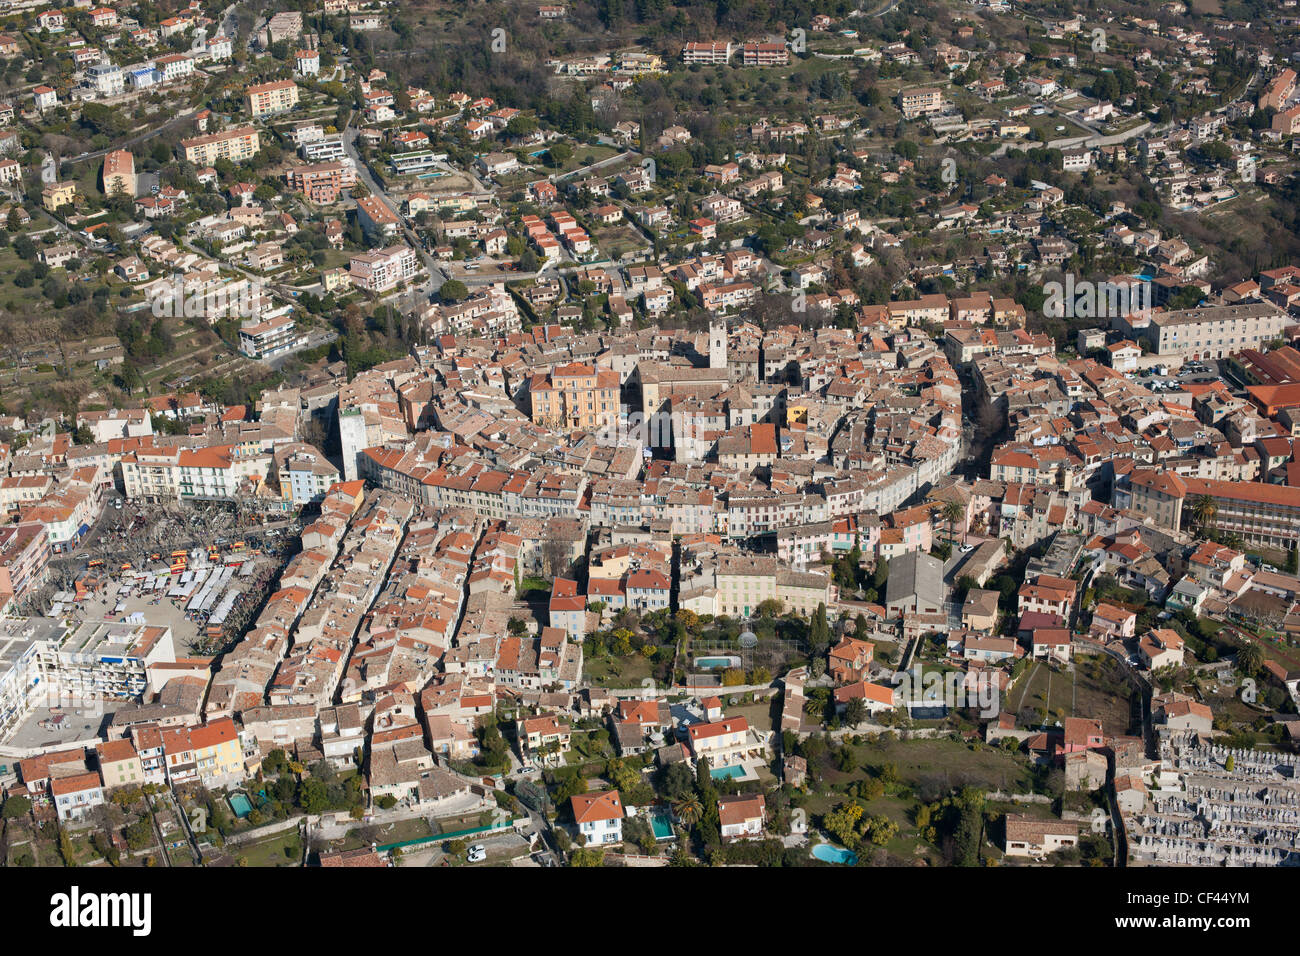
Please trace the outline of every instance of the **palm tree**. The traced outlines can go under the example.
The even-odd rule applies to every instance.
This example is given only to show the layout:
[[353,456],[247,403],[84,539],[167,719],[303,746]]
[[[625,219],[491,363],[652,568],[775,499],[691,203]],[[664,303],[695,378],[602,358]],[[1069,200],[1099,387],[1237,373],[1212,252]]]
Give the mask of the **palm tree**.
[[[949,501],[943,506],[942,513],[942,517],[948,523],[949,537],[949,542],[952,543],[954,538],[953,531],[957,522],[962,521],[964,526],[964,521],[966,514],[966,510],[958,501]],[[963,528],[963,545],[965,541],[965,528]]]
[[1197,497],[1193,504],[1192,512],[1194,520],[1200,530],[1208,531],[1213,529],[1218,510],[1216,500],[1208,494],[1204,494]]
[[701,819],[703,812],[703,806],[698,796],[690,795],[674,803],[674,811],[679,820],[687,826],[692,826]]

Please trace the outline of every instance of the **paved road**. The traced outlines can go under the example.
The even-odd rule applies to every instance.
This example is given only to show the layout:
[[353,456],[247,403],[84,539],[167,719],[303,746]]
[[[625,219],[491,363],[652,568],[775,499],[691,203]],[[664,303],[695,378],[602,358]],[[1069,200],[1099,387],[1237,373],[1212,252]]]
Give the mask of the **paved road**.
[[1089,135],[1053,140],[1047,144],[1047,148],[1066,149],[1084,145],[1091,147],[1115,145],[1146,134],[1151,131],[1160,132],[1172,125],[1171,123],[1157,129],[1152,123],[1146,122],[1125,132],[1108,136],[1102,134],[1090,125],[1069,117],[1061,116],[1060,118],[1093,131]]
[[176,116],[161,125],[104,149],[86,153],[73,157],[64,157],[59,160],[60,165],[75,163],[91,160],[101,157],[112,151],[119,149],[128,149],[140,143],[148,141],[164,131],[192,121],[196,115],[197,111],[190,112]]
[[548,181],[555,182],[582,176],[592,171],[630,159],[639,155],[635,150],[628,149],[623,152],[584,167],[581,167],[570,172],[553,174],[547,177]]
[[389,211],[399,220],[404,237],[420,258],[430,277],[418,290],[428,301],[441,287],[448,277],[411,228],[408,222],[363,161],[356,147],[358,131],[350,119],[343,138],[345,151],[356,169],[358,178],[374,197],[378,198]]
[[1127,867],[1128,859],[1128,840],[1122,817],[1117,802],[1113,778],[1105,789],[1111,820],[1113,847],[1113,867],[1118,868]]

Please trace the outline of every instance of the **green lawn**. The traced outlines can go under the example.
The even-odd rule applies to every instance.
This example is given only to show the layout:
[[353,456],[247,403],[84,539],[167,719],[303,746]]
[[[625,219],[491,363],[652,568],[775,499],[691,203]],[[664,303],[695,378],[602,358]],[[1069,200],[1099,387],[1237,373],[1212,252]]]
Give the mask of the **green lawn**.
[[343,841],[335,843],[337,847],[343,849],[352,849],[369,845],[370,841],[380,844],[396,843],[431,836],[434,832],[425,818],[415,818],[381,826],[371,825],[359,825],[351,829]]
[[587,677],[594,684],[610,687],[632,687],[641,686],[643,680],[652,677],[653,663],[636,653],[625,657],[616,657],[609,655],[588,659],[583,666]]
[[291,829],[262,840],[245,843],[229,847],[228,852],[237,859],[246,858],[248,867],[275,867],[298,866],[301,858],[300,852],[286,855],[286,847],[299,846],[300,840],[297,829]]
[[[764,733],[774,730],[779,720],[779,705],[772,702],[779,699],[779,695],[775,698],[733,707],[726,703],[725,688],[721,691],[724,704],[724,713],[729,718],[742,717],[746,719],[752,728],[760,732]],[[773,718],[773,706],[777,707],[777,719]]]
[[600,743],[592,739],[589,732],[574,731],[572,735],[572,750],[566,755],[567,763],[581,763],[591,760],[607,759],[614,756],[612,745],[608,743]]
[[621,150],[598,144],[578,144],[574,146],[573,153],[569,161],[564,164],[562,174],[566,174],[580,168],[602,161],[619,154]]
[[[1028,761],[1018,755],[980,745],[976,747],[947,738],[890,740],[853,747],[858,767],[848,774],[831,769],[826,775],[829,792],[813,792],[801,804],[815,826],[816,818],[851,799],[845,791],[851,784],[871,777],[876,769],[888,762],[897,769],[900,786],[874,800],[863,801],[867,814],[886,816],[898,825],[899,833],[883,848],[898,859],[940,862],[937,849],[923,838],[914,825],[915,813],[922,803],[937,799],[963,786],[971,785],[983,790],[1006,790],[1025,793],[1032,789],[1032,775]],[[869,854],[878,848],[868,846],[859,852]],[[991,849],[987,844],[983,850],[987,855]]]
[[1032,787],[1032,778],[1028,761],[1022,757],[1002,750],[981,745],[975,750],[971,745],[946,738],[927,738],[904,741],[898,739],[873,746],[865,745],[860,749],[863,761],[870,764],[893,763],[898,769],[900,781],[912,787],[933,782],[942,782],[951,788],[972,785],[985,789],[996,789],[1025,792]]

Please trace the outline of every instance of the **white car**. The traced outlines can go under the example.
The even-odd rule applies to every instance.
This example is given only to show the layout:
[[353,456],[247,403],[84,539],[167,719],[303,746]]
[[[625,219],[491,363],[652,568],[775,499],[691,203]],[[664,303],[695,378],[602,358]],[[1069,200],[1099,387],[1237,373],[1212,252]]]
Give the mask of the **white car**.
[[468,853],[467,860],[470,863],[479,863],[486,860],[486,852],[480,847],[477,852],[471,851]]

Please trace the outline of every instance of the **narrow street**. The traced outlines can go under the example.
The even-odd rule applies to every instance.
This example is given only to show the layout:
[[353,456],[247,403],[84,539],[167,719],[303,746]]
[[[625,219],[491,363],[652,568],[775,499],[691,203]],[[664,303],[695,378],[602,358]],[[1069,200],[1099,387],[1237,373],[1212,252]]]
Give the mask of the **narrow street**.
[[361,157],[356,145],[359,130],[350,122],[343,132],[343,142],[346,154],[355,168],[358,179],[374,197],[380,200],[383,204],[399,221],[406,241],[417,254],[430,277],[418,290],[427,302],[436,294],[448,277],[425,247],[397,206],[392,201]]

